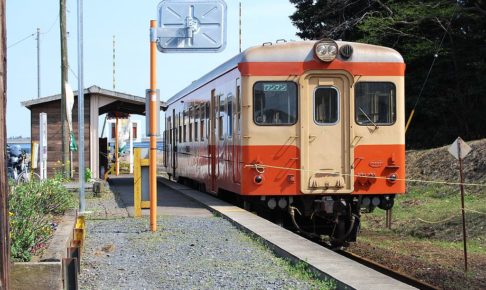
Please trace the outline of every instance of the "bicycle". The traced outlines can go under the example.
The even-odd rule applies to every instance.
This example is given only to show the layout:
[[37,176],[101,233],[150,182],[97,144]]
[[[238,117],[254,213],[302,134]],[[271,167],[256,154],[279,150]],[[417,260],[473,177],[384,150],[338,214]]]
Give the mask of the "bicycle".
[[29,172],[29,166],[26,160],[26,155],[25,151],[21,149],[19,145],[14,145],[7,148],[8,161],[8,165],[7,170],[9,178],[14,180],[14,182],[17,186],[17,184],[29,182],[33,180],[41,180],[39,175],[34,172]]

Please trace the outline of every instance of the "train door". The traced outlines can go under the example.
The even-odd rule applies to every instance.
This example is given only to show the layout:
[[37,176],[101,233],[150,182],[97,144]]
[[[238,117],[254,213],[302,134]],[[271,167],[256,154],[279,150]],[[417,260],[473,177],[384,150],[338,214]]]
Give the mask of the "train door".
[[175,109],[173,109],[172,116],[172,125],[171,132],[172,130],[171,144],[172,148],[171,152],[172,156],[171,156],[172,173],[174,177],[176,176],[177,160],[177,146],[178,140],[176,116]]
[[301,78],[301,106],[300,110],[301,122],[301,160],[303,168],[301,172],[301,189],[303,193],[350,193],[353,189],[353,183],[350,150],[350,79],[344,75],[317,75],[309,74]]
[[217,98],[214,88],[211,92],[210,113],[210,119],[208,147],[209,163],[208,162],[209,168],[210,190],[212,192],[216,192],[216,174],[217,150],[218,142],[216,136],[216,119],[218,115],[218,96]]
[[233,150],[232,154],[233,162],[233,182],[240,183],[241,175],[240,160],[241,162],[241,82],[239,78],[236,81],[236,97],[233,103],[233,123],[232,121],[233,128],[232,133],[233,131]]

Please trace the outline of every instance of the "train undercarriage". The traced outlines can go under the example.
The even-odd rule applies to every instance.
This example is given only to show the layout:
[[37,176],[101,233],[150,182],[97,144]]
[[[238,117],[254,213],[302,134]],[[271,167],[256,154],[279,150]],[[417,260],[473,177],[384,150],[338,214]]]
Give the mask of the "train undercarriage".
[[[322,242],[326,242],[335,248],[345,247],[357,240],[360,227],[360,218],[362,213],[370,213],[377,207],[386,211],[393,207],[395,195],[331,195],[327,196],[317,195],[287,196],[242,196],[228,191],[220,190],[217,195],[224,200],[237,205],[247,210],[254,212],[263,217],[282,226],[295,231],[304,236]],[[178,182],[202,191],[206,191],[203,184],[179,176]]]

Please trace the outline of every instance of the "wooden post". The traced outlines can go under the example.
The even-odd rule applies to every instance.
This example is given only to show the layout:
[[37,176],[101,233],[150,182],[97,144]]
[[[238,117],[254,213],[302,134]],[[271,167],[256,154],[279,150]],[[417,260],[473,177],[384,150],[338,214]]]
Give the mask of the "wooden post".
[[62,152],[63,174],[65,178],[71,178],[71,163],[72,163],[70,151],[70,138],[69,127],[67,118],[66,95],[66,88],[65,86],[68,82],[68,64],[67,41],[66,18],[66,0],[60,0],[60,32],[61,54],[61,110],[62,142]]
[[[10,263],[9,259],[10,255],[9,238],[9,220],[8,197],[8,186],[6,168],[6,162],[5,158],[0,158],[0,289],[9,289],[9,269]],[[0,0],[0,31],[1,35],[0,50],[0,135],[0,151],[5,157],[6,147],[6,102],[7,98],[6,94],[7,76],[7,70],[6,27],[6,18],[5,14],[6,10],[5,0]]]
[[461,203],[462,221],[463,233],[464,265],[465,273],[469,272],[468,271],[468,267],[467,246],[467,239],[466,226],[465,215],[464,194],[464,187],[463,162],[461,152],[461,142],[457,142],[457,148],[459,160],[460,178]]

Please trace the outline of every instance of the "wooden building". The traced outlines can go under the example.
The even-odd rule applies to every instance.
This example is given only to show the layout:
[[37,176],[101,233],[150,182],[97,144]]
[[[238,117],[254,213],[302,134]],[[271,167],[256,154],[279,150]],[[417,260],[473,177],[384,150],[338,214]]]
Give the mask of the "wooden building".
[[[100,178],[100,163],[99,116],[106,113],[113,112],[118,112],[141,115],[145,115],[145,98],[109,90],[103,89],[97,86],[92,86],[84,90],[84,156],[85,168],[91,168],[94,178]],[[20,103],[31,111],[31,140],[39,142],[39,113],[47,113],[47,141],[48,155],[47,166],[48,176],[53,176],[57,170],[61,170],[62,154],[61,104],[61,94],[31,100]],[[79,151],[78,120],[78,107],[77,92],[74,92],[75,98],[74,107],[72,112],[73,128]],[[73,152],[73,170],[78,171],[78,152]]]

